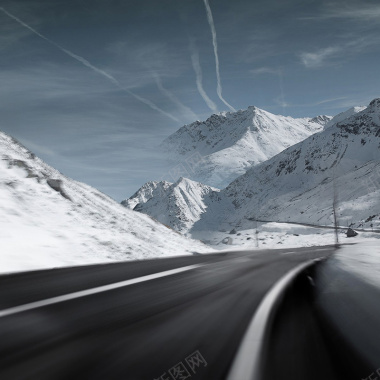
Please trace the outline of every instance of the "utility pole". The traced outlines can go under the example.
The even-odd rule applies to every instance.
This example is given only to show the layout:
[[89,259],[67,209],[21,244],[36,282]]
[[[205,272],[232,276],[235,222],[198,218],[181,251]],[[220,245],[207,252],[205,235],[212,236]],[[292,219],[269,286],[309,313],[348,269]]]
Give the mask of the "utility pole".
[[335,245],[338,246],[339,244],[338,227],[337,214],[338,198],[336,184],[335,168],[334,167],[333,176],[333,211],[334,223],[335,241]]
[[256,247],[259,248],[259,245],[258,232],[259,234],[258,229],[258,223],[256,220],[256,229],[255,233],[256,241]]

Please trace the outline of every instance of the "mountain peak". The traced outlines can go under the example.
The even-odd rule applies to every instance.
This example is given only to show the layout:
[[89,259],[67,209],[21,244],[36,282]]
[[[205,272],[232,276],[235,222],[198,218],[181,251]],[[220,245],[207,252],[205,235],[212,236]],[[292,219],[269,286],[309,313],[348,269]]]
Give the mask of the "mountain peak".
[[371,128],[375,127],[376,133],[379,133],[378,128],[380,125],[380,98],[376,98],[369,103],[368,107],[354,107],[345,112],[347,113],[355,109],[355,112],[343,119],[335,123],[338,127],[346,127],[350,128],[354,127],[358,129],[370,131]]
[[181,176],[175,183],[166,188],[155,190],[146,195],[145,189],[141,188],[137,193],[139,199],[134,198],[130,198],[122,203],[125,206],[136,204],[134,210],[147,214],[164,224],[169,226],[179,232],[186,233],[193,224],[200,218],[201,214],[205,212],[207,206],[204,202],[204,198],[212,197],[211,193],[217,194],[220,190],[189,179]]
[[174,183],[174,187],[175,187],[182,184],[189,185],[191,185],[197,183],[185,177],[181,177]]
[[125,199],[120,203],[125,207],[130,209],[134,209],[138,204],[146,202],[154,196],[164,194],[168,188],[173,184],[163,180],[161,181],[150,181],[146,183],[136,192],[129,198]]
[[375,98],[377,99],[372,100],[369,105],[368,108],[368,110],[375,112],[380,112],[380,98]]
[[323,115],[319,115],[317,116],[312,118],[311,121],[312,122],[317,123],[323,126],[325,126],[328,122],[332,120],[334,118],[331,116]]
[[253,105],[254,106],[249,106],[248,109],[249,111],[256,112],[261,111],[261,109]]
[[277,154],[283,150],[313,134],[322,130],[324,123],[320,120],[316,121],[309,118],[295,118],[272,114],[253,105],[246,109],[233,112],[224,112],[212,115],[204,121],[197,121],[181,128],[162,142],[161,148],[170,161],[177,164],[181,162],[186,166],[196,157],[198,157],[197,165],[193,165],[189,179],[219,188],[225,187],[238,176],[244,173],[252,165],[258,164]]

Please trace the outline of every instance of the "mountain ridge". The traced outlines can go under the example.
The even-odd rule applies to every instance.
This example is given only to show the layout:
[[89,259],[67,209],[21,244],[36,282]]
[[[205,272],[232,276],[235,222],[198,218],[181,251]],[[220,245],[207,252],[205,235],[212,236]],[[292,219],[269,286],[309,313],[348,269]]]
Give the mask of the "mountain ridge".
[[[186,234],[191,226],[197,221],[206,210],[206,206],[203,199],[207,198],[212,199],[216,197],[220,190],[191,180],[181,176],[175,183],[169,183],[164,181],[155,183],[149,182],[144,185],[138,192],[135,193],[135,197],[122,202],[124,206],[129,207],[135,203],[138,198],[141,202],[136,204],[134,210],[151,216],[155,219],[181,233]],[[154,189],[150,198],[143,200],[139,192],[144,190],[149,187]]]
[[224,112],[217,115],[213,114],[203,122],[197,121],[182,127],[163,141],[161,145],[161,149],[173,165],[186,161],[196,153],[199,157],[197,164],[192,166],[192,170],[188,172],[186,176],[195,181],[219,188],[223,188],[253,165],[263,162],[281,151],[315,133],[320,132],[331,116],[319,116],[315,118],[295,118],[272,114],[257,107],[251,106],[247,109],[234,112]]
[[[246,225],[249,218],[300,222],[320,224],[331,224],[333,188],[335,184],[340,194],[340,205],[338,211],[338,217],[343,225],[364,226],[370,227],[370,222],[380,225],[380,107],[380,99],[375,99],[364,109],[335,124],[331,127],[298,143],[259,165],[252,168],[234,181],[220,194],[224,197],[226,211],[221,213],[222,225],[227,219],[231,225]],[[194,229],[201,228],[202,223],[207,224],[207,215]]]
[[[196,238],[201,231],[210,230],[227,231],[238,228],[252,228],[252,219],[285,221],[328,225],[332,224],[332,196],[335,186],[339,191],[339,199],[338,216],[341,223],[346,226],[363,227],[380,226],[380,99],[375,99],[367,106],[349,110],[344,115],[349,116],[342,120],[342,116],[331,126],[318,133],[314,134],[286,149],[264,162],[252,167],[211,198],[207,194],[202,200],[203,211],[193,225],[189,223],[182,231]],[[154,208],[144,210],[149,214]],[[171,222],[173,228],[177,228],[175,222]]]

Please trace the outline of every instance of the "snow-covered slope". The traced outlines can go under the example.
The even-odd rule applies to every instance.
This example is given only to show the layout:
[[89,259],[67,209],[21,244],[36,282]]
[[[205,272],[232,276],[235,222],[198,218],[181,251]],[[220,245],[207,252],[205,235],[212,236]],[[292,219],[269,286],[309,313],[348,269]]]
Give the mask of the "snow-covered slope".
[[121,202],[123,206],[148,215],[179,232],[186,233],[191,226],[199,219],[201,214],[205,212],[206,208],[204,201],[205,198],[217,199],[217,193],[221,190],[181,177],[176,183],[172,183],[164,181],[152,181],[145,184],[133,195],[129,198]]
[[209,251],[210,249],[199,242],[186,238],[171,230],[147,216],[127,209],[92,187],[69,179],[36,157],[12,138],[0,132],[0,239],[1,243],[0,262],[0,272],[59,266],[121,260],[149,258]]
[[323,127],[325,127],[327,123],[328,123],[334,118],[331,116],[324,115],[321,115],[314,117],[310,119],[311,122],[319,124]]
[[150,199],[154,197],[159,197],[164,194],[168,188],[173,184],[166,181],[151,181],[146,183],[134,194],[129,198],[122,201],[121,204],[126,207],[133,210],[137,204],[141,204],[145,203]]
[[322,130],[324,125],[332,118],[327,116],[320,116],[313,119],[309,118],[297,119],[272,114],[253,106],[245,110],[224,113],[213,115],[204,122],[198,121],[183,127],[169,137],[160,145],[174,165],[181,163],[187,171],[186,176],[196,181],[220,188],[225,186],[240,175],[244,174],[249,167],[263,162],[289,147],[315,133]]
[[207,207],[204,202],[205,197],[210,201],[217,201],[219,190],[182,177],[176,183],[170,184],[167,182],[150,182],[146,184],[133,196],[128,200],[122,202],[127,206],[134,203],[137,198],[141,199],[140,194],[146,192],[146,190],[154,188],[152,197],[139,203],[133,209],[151,216],[155,219],[181,233],[186,233],[205,211]]
[[332,208],[334,189],[334,181],[339,202],[337,211],[339,223],[345,226],[349,225],[380,228],[380,99],[374,99],[367,108],[289,148],[267,161],[249,170],[245,174],[234,181],[219,194],[220,202],[205,202],[208,207],[207,211],[194,226],[192,232],[210,229],[250,228],[254,220],[290,221],[328,225],[332,225]]
[[337,123],[342,121],[356,114],[357,113],[362,111],[368,107],[364,106],[355,106],[357,107],[353,107],[343,112],[342,112],[335,116],[331,119],[325,124],[325,128],[328,128],[336,124]]

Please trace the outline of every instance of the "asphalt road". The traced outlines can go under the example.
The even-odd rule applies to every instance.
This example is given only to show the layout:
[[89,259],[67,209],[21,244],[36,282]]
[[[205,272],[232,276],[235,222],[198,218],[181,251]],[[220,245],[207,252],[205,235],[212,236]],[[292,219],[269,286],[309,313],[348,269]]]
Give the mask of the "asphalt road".
[[[43,379],[121,379],[125,380],[144,379],[225,379],[243,336],[260,302],[274,283],[297,265],[311,259],[328,257],[335,251],[332,246],[300,249],[249,251],[112,264],[39,271],[0,276],[0,380]],[[283,343],[288,333],[281,330],[293,322],[293,330],[297,329],[289,309],[284,314],[284,323],[277,324],[271,337],[280,352],[268,350],[268,354],[283,358],[291,357],[300,378],[309,373],[308,379],[321,378],[337,378],[328,364],[325,343],[318,331],[319,327],[314,315],[299,296],[295,310],[301,313],[298,318],[308,325],[308,331],[304,326],[298,325],[303,332],[302,339],[312,343],[313,349],[302,352],[299,342],[295,352],[289,351]],[[43,306],[1,316],[1,311],[61,296],[192,265],[199,267],[174,274]],[[302,355],[307,355],[309,361],[316,357],[325,377],[317,377],[318,371],[313,370],[314,362],[302,367],[295,361],[304,362]],[[273,372],[269,364],[266,377],[271,380]]]

